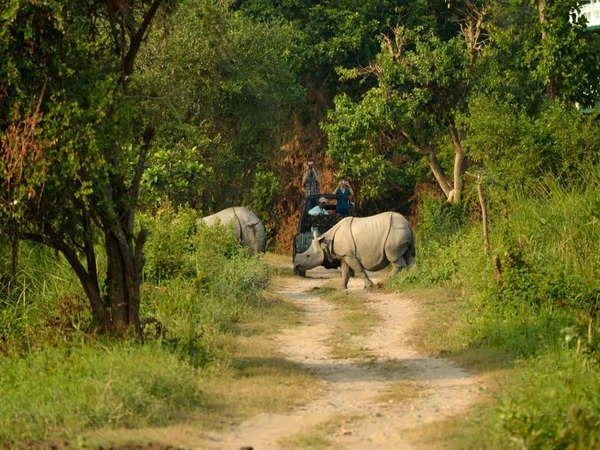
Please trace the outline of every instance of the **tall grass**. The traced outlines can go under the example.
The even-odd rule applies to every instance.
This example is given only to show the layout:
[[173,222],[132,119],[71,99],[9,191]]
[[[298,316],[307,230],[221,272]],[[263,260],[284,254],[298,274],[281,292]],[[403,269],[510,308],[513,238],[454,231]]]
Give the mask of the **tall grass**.
[[[270,279],[266,264],[259,256],[250,256],[226,226],[196,227],[196,212],[184,209],[176,211],[167,205],[152,216],[142,216],[141,221],[151,232],[146,251],[147,264],[142,292],[141,319],[145,323],[146,345],[133,341],[122,341],[94,334],[85,298],[77,279],[63,258],[41,247],[22,244],[19,254],[19,271],[16,276],[9,274],[11,284],[0,300],[0,446],[10,446],[25,439],[35,442],[54,437],[69,437],[88,428],[107,426],[132,426],[163,425],[188,416],[204,404],[200,388],[204,368],[218,360],[229,358],[221,343],[223,334],[235,331],[237,325],[244,317],[262,306],[261,292]],[[0,245],[0,267],[6,269],[10,255],[5,245]]]
[[154,343],[144,346],[109,341],[45,347],[42,351],[28,353],[19,358],[2,358],[0,364],[0,442],[6,444],[25,438],[38,440],[57,435],[67,437],[86,428],[104,426],[124,426],[163,425],[178,417],[183,409],[197,407],[201,404],[201,394],[195,372],[187,363]]
[[[596,168],[588,173],[586,183],[568,188],[551,178],[539,181],[533,190],[504,193],[504,200],[509,206],[507,219],[500,204],[492,204],[493,218],[491,222],[491,256],[484,255],[480,223],[467,217],[468,210],[459,211],[430,198],[423,203],[423,223],[418,231],[417,268],[400,274],[391,282],[395,289],[433,285],[459,289],[462,293],[460,330],[452,333],[453,341],[446,346],[456,352],[485,351],[500,355],[518,375],[500,392],[497,404],[489,413],[493,428],[483,424],[477,439],[480,445],[525,448],[596,448],[600,441],[600,403],[598,399],[600,379],[600,328],[597,323],[600,316],[600,201],[598,197],[599,177]],[[501,266],[500,280],[492,263],[492,255],[498,255]]]

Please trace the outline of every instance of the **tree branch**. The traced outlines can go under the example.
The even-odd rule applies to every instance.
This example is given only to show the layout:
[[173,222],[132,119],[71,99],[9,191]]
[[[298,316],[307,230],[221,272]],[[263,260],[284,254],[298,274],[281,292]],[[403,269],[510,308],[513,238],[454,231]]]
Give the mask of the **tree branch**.
[[453,191],[449,180],[439,162],[436,154],[434,150],[430,148],[422,148],[416,144],[416,143],[406,131],[402,130],[401,132],[402,136],[406,139],[410,146],[418,153],[424,156],[428,162],[431,170],[439,185],[449,201],[451,200],[451,195]]
[[133,73],[134,62],[145,34],[149,27],[151,22],[156,14],[162,0],[154,0],[150,7],[144,16],[144,18],[140,26],[133,36],[131,37],[129,49],[123,61],[123,73],[121,82],[125,82],[125,78]]
[[130,190],[130,196],[132,203],[130,208],[127,226],[127,232],[130,236],[133,235],[134,223],[141,180],[143,174],[143,170],[155,131],[154,126],[148,125],[144,131],[143,136],[143,146],[137,163],[136,170]]
[[[43,244],[61,252],[65,257],[75,272],[79,279],[89,300],[94,316],[99,319],[103,327],[108,326],[108,317],[107,312],[101,300],[99,287],[97,281],[97,275],[95,271],[92,276],[89,266],[87,270],[79,260],[77,253],[56,236],[52,236],[53,231],[47,230],[49,236],[33,233],[24,233],[19,236],[20,238]],[[92,267],[95,267],[95,259]]]

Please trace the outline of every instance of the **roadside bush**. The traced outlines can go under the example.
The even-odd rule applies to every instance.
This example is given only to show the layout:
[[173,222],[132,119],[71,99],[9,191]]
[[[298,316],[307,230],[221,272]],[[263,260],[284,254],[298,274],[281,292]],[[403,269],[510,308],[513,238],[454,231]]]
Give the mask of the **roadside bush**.
[[[161,250],[155,253],[154,260],[161,265],[166,261],[170,266],[169,276],[161,276],[159,284],[146,283],[143,290],[142,317],[158,323],[160,328],[159,336],[163,344],[195,366],[205,366],[221,356],[218,337],[232,329],[252,306],[257,306],[260,301],[260,292],[268,285],[269,275],[267,266],[260,256],[251,256],[247,248],[243,247],[233,233],[230,227],[219,224],[209,226],[199,222],[194,232],[189,233],[189,225],[185,225],[185,246],[176,241],[174,245],[165,244],[165,248],[177,248],[178,255],[169,254],[164,258],[160,242],[152,248]],[[177,230],[182,224],[189,224],[190,211],[184,209],[179,212],[167,210],[167,221],[160,217],[155,220],[167,228],[171,222]],[[150,238],[161,241],[160,235]]]
[[[441,198],[437,198],[432,195],[426,195],[420,202],[419,209],[420,221],[418,231],[420,237],[426,237],[428,241],[438,242],[448,238],[457,232],[463,229],[468,220],[468,213],[464,204],[459,204],[449,203]],[[427,247],[427,241],[423,244]]]
[[275,237],[280,220],[277,214],[273,209],[273,204],[275,204],[277,196],[281,193],[282,189],[281,183],[273,171],[259,167],[254,172],[252,189],[250,192],[251,203],[253,212],[258,215],[265,226],[266,241],[268,248]]
[[181,206],[177,212],[169,202],[166,202],[158,208],[153,216],[141,215],[141,224],[150,232],[145,248],[145,261],[144,274],[147,281],[156,282],[181,276],[193,276],[195,269],[192,255],[194,250],[193,239],[196,227],[195,223],[198,217],[196,211]]
[[451,204],[441,199],[429,195],[423,198],[419,206],[419,214],[420,220],[416,233],[416,266],[407,271],[401,271],[391,284],[396,288],[404,286],[426,286],[452,284],[457,285],[464,284],[458,276],[459,271],[476,273],[486,272],[486,264],[481,254],[480,231],[476,225],[468,224],[468,212],[465,206]]
[[567,190],[554,180],[537,183],[537,198],[515,191],[507,202],[511,207],[509,219],[494,217],[490,224],[491,253],[499,255],[501,266],[501,283],[496,283],[492,260],[483,253],[481,224],[466,221],[466,214],[452,206],[441,206],[439,200],[425,199],[422,204],[421,221],[417,230],[417,244],[416,269],[401,272],[391,284],[396,288],[412,285],[440,285],[451,283],[488,304],[528,304],[534,306],[546,304],[594,313],[600,305],[600,203],[597,199],[597,183],[589,183],[587,188]]
[[533,304],[544,302],[564,306],[577,311],[596,312],[600,303],[600,210],[597,206],[597,183],[592,183],[583,189],[565,189],[552,179],[538,185],[539,196],[535,199],[521,193],[513,194],[511,215],[508,223],[500,221],[495,225],[501,238],[496,251],[501,254],[503,269],[503,291],[499,297],[507,301],[526,301]]
[[195,270],[195,274],[198,279],[214,280],[218,279],[224,263],[239,257],[243,259],[251,258],[247,248],[243,247],[239,241],[234,235],[230,227],[218,223],[212,226],[200,223],[197,228],[197,233],[192,237],[193,247],[193,258]]

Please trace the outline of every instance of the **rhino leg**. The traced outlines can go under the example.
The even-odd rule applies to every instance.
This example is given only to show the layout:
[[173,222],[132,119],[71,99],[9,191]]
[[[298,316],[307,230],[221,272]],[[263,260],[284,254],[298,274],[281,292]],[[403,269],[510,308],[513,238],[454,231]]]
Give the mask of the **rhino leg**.
[[373,282],[369,278],[364,268],[358,259],[353,257],[346,257],[345,260],[348,266],[353,270],[355,274],[359,274],[363,277],[364,281],[364,288],[368,288],[373,286]]
[[414,245],[410,244],[408,245],[404,244],[403,246],[397,247],[390,246],[389,248],[386,248],[386,256],[392,265],[392,270],[389,276],[390,279],[394,277],[398,274],[400,270],[407,267],[414,262]]
[[389,280],[395,277],[400,271],[402,269],[407,266],[404,256],[402,256],[395,261],[391,262],[392,266],[392,270],[389,276]]
[[342,287],[343,289],[347,289],[347,285],[349,280],[351,276],[351,270],[347,263],[343,260],[342,261],[341,265],[342,275]]
[[256,254],[260,251],[258,241],[258,237],[257,224],[248,224],[246,227],[246,233],[248,237],[248,246],[251,250],[251,254]]

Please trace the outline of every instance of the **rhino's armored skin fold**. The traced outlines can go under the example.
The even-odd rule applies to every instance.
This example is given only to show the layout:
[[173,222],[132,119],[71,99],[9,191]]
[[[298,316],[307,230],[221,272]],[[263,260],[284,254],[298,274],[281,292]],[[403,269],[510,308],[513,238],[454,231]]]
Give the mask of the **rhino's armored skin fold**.
[[342,282],[343,288],[347,287],[348,280],[353,273],[362,276],[365,282],[365,287],[369,287],[373,284],[365,271],[378,271],[392,263],[393,269],[390,276],[395,276],[401,269],[409,266],[414,262],[415,252],[415,242],[414,235],[407,221],[401,214],[394,212],[385,212],[375,215],[361,218],[357,217],[348,217],[343,219],[322,235],[314,238],[310,247],[304,252],[296,255],[294,265],[297,269],[304,270],[310,269],[322,264],[328,258],[336,258],[340,260],[342,265]]
[[210,226],[218,222],[224,225],[232,225],[234,233],[241,243],[246,246],[254,253],[261,252],[265,253],[265,230],[264,226],[258,217],[251,211],[244,207],[237,206],[225,209],[209,216],[204,217],[198,220]]

